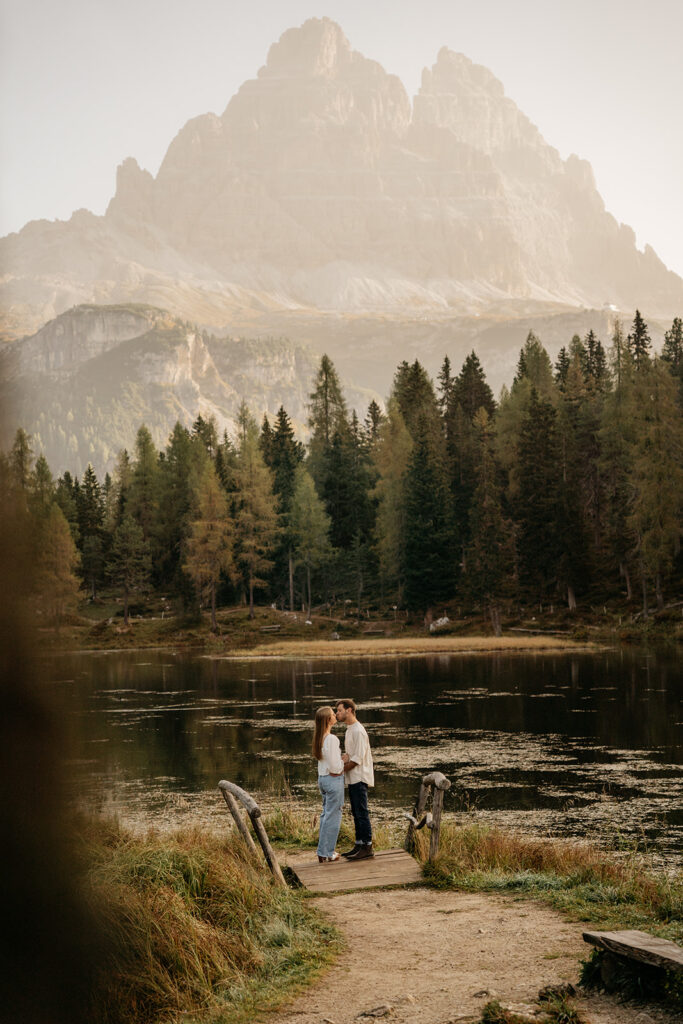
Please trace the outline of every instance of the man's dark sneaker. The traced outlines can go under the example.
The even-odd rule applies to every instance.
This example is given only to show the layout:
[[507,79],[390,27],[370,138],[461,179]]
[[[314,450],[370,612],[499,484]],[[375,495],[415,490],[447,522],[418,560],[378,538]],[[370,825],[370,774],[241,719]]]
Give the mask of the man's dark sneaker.
[[375,857],[372,844],[361,845],[356,853],[349,854],[348,860],[353,860],[354,862],[358,860]]
[[342,853],[342,857],[347,858],[354,857],[361,848],[361,844],[356,843],[352,850]]

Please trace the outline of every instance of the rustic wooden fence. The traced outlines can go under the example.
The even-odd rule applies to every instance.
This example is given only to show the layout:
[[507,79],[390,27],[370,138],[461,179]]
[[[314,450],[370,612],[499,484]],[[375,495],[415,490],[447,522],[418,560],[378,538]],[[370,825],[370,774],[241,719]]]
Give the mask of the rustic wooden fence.
[[256,846],[237,802],[239,800],[247,812],[255,834],[263,851],[268,866],[276,880],[281,886],[286,887],[286,882],[262,821],[262,813],[260,808],[253,798],[244,790],[235,784],[225,780],[221,780],[218,785],[229,810],[241,835],[250,850],[256,852]]
[[[445,792],[450,789],[451,783],[441,772],[433,772],[423,777],[417,799],[412,814],[406,812],[404,816],[409,819],[409,824],[404,847],[407,852],[413,853],[416,832],[426,826],[431,830],[429,856],[430,861],[435,858],[438,851],[442,811]],[[432,807],[431,811],[426,810],[430,795],[432,796]]]

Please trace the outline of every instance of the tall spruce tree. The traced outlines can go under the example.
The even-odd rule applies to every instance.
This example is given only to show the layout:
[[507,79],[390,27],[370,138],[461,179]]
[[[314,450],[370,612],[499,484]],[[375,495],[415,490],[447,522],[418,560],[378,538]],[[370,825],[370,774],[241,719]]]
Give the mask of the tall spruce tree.
[[127,504],[127,510],[135,519],[141,527],[145,541],[151,545],[158,514],[160,498],[160,482],[158,454],[148,428],[142,425],[137,432],[133,465]]
[[633,415],[636,419],[633,453],[629,474],[630,508],[627,524],[633,535],[640,568],[644,616],[648,615],[647,582],[654,583],[657,606],[661,609],[664,604],[663,592],[665,574],[669,571],[680,548],[683,518],[683,426],[677,401],[676,384],[660,359],[656,359],[637,374],[634,391]]
[[309,471],[313,477],[319,494],[324,493],[329,473],[328,459],[335,435],[343,438],[348,429],[348,421],[346,405],[337,373],[332,362],[327,355],[323,355],[310,397],[308,425],[311,432],[309,447]]
[[428,415],[424,413],[414,426],[415,436],[406,476],[406,525],[405,556],[406,602],[410,609],[427,611],[437,602],[445,600],[453,593],[457,560],[451,498],[444,463],[434,446],[432,424]]
[[649,363],[649,357],[651,346],[651,339],[649,333],[648,326],[644,320],[638,309],[636,309],[631,331],[627,338],[628,347],[637,372]]
[[290,503],[288,517],[288,531],[296,564],[304,567],[306,578],[306,591],[307,614],[310,620],[312,603],[312,572],[331,558],[332,549],[329,539],[330,521],[323,504],[317,494],[313,480],[303,465],[299,465],[295,468],[293,492]]
[[126,512],[123,517],[113,536],[107,567],[107,573],[114,584],[122,587],[124,606],[124,625],[129,626],[129,602],[132,593],[145,591],[149,584],[151,570],[150,547],[144,537],[143,530],[130,513]]
[[294,493],[297,468],[304,462],[305,450],[302,444],[295,438],[294,431],[290,418],[283,406],[280,405],[268,447],[269,457],[265,460],[273,475],[273,488],[277,501],[277,508],[280,515],[283,529],[273,555],[274,563],[273,572],[276,586],[288,593],[290,611],[294,609],[294,563],[293,542],[289,519],[292,500]]
[[406,500],[406,475],[413,444],[412,440],[401,415],[397,400],[392,397],[388,402],[386,419],[380,428],[379,437],[373,456],[378,477],[373,494],[377,503],[376,542],[382,589],[384,594],[394,600],[398,606],[403,604],[405,586]]
[[473,350],[466,358],[460,371],[454,383],[453,392],[453,402],[460,405],[471,422],[480,408],[484,408],[490,418],[494,413],[496,405],[491,389],[487,383],[485,373],[476,354]]
[[683,405],[683,320],[679,317],[675,317],[670,328],[665,334],[661,358],[677,381],[679,389],[679,404]]
[[275,497],[273,493],[271,474],[263,459],[259,444],[259,428],[243,402],[238,413],[238,437],[236,471],[237,492],[235,505],[236,533],[236,560],[248,593],[250,618],[254,619],[254,590],[268,585],[264,575],[272,566],[271,554],[275,546],[279,529]]
[[514,572],[514,545],[512,525],[503,515],[499,468],[496,464],[492,422],[485,407],[481,405],[474,417],[473,426],[475,433],[475,487],[470,510],[469,534],[470,539],[467,551],[465,582],[470,598],[487,606],[495,637],[502,633],[500,604]]
[[522,422],[518,444],[518,487],[515,504],[516,519],[519,527],[518,550],[520,581],[529,597],[543,603],[550,587],[557,581],[557,568],[561,553],[558,523],[560,498],[561,462],[556,429],[556,413],[551,403],[545,400],[532,387],[528,411]]
[[102,577],[104,569],[104,546],[103,542],[104,506],[100,485],[91,463],[89,463],[83,476],[77,499],[77,506],[81,555],[81,568],[84,580],[89,587],[91,599],[95,600],[97,587]]

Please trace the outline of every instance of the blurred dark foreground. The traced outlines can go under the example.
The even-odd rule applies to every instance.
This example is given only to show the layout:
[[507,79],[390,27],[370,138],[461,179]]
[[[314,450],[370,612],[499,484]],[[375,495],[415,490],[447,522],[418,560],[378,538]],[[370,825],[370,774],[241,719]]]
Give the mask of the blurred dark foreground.
[[31,589],[31,551],[23,526],[25,519],[5,496],[0,501],[0,673],[2,709],[0,716],[0,805],[2,930],[0,940],[0,1021],[15,1024],[77,1024],[88,1019],[88,996],[94,966],[104,953],[79,888],[79,877],[70,853],[67,820],[65,783],[61,766],[64,761],[63,736],[47,692],[38,688],[33,658],[34,630],[28,599]]

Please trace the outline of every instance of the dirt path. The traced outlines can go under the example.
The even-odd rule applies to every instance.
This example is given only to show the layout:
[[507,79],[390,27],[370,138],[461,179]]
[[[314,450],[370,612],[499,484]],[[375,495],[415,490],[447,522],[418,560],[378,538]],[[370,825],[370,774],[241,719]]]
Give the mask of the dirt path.
[[[314,903],[344,934],[348,947],[331,970],[287,1008],[268,1019],[271,1024],[371,1024],[376,1018],[389,1024],[451,1024],[478,1021],[483,1004],[494,998],[522,1012],[534,1012],[539,989],[547,985],[577,981],[579,961],[587,952],[580,925],[567,923],[556,913],[537,904],[495,896],[417,889],[363,892],[315,898]],[[661,1024],[677,1019],[661,1011],[623,1006],[605,996],[576,999],[591,1024]],[[363,1014],[382,1007],[389,1008],[372,1016]]]

